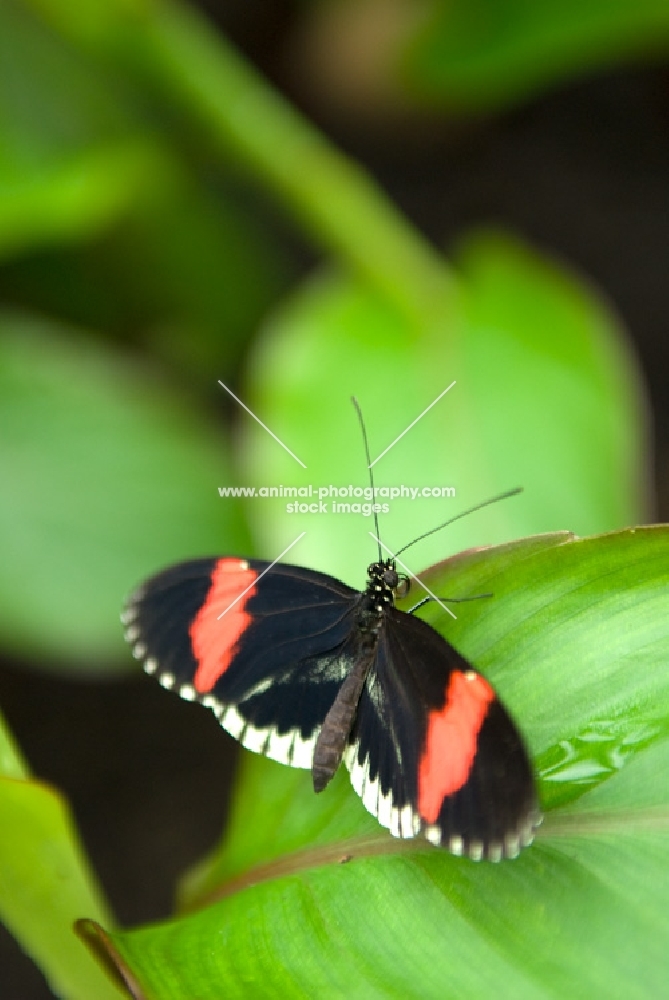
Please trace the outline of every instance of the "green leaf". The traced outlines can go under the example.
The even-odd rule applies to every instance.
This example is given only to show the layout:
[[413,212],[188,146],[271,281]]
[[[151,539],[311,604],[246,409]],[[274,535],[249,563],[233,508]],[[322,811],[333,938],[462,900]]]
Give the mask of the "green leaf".
[[573,0],[545,0],[541,3],[529,3],[524,0],[440,0],[433,4],[429,19],[407,52],[404,65],[410,86],[421,95],[464,110],[480,110],[507,106],[572,77],[623,61],[665,58],[669,49],[669,10],[664,0],[591,0],[586,4]]
[[[485,234],[470,239],[459,253],[460,316],[416,331],[386,301],[347,278],[326,272],[295,296],[267,328],[251,361],[246,402],[308,468],[303,469],[264,431],[248,418],[242,456],[248,482],[256,486],[368,487],[361,432],[349,396],[357,395],[365,418],[373,460],[400,438],[372,469],[377,487],[454,488],[455,496],[389,500],[389,512],[379,514],[381,538],[393,551],[469,506],[521,484],[526,492],[464,519],[407,553],[408,565],[415,569],[438,554],[533,533],[567,528],[585,534],[619,527],[639,517],[645,452],[643,414],[636,367],[617,320],[602,300],[566,270],[506,236]],[[291,560],[326,571],[362,587],[364,566],[375,553],[370,516],[332,512],[333,496],[327,496],[326,513],[286,514],[291,498],[256,499],[248,506],[262,553],[273,559],[304,530],[308,534],[290,554]],[[406,435],[399,437],[453,381],[455,385]]]
[[68,1000],[118,1000],[119,995],[90,956],[83,951],[73,932],[73,922],[85,913],[108,924],[111,919],[82,851],[68,809],[56,791],[40,782],[29,780],[25,767],[0,716],[0,918],[41,969],[55,992]]
[[[669,968],[666,952],[669,855],[669,785],[658,778],[669,767],[669,622],[665,613],[669,570],[669,528],[660,525],[579,540],[563,533],[462,554],[432,569],[424,578],[441,593],[460,596],[490,591],[494,598],[462,605],[456,622],[431,605],[429,617],[490,678],[518,721],[537,760],[547,762],[539,787],[547,815],[536,843],[511,862],[475,864],[424,844],[392,840],[365,811],[343,772],[318,798],[310,789],[310,775],[246,754],[230,828],[222,845],[189,879],[181,896],[190,907],[211,904],[163,924],[111,934],[111,939],[150,1000],[206,999],[220,996],[432,998],[497,995],[503,997],[660,996]],[[608,733],[608,767],[602,770],[588,747],[587,733]],[[555,754],[566,757],[563,770],[555,765]]]
[[225,440],[207,421],[166,387],[133,367],[128,358],[86,340],[72,331],[28,317],[4,313],[0,318],[0,420],[3,430],[0,453],[3,475],[0,490],[0,547],[11,570],[0,585],[0,634],[5,645],[24,656],[43,653],[42,666],[61,660],[71,669],[96,670],[130,662],[125,651],[118,616],[124,597],[141,578],[175,559],[221,551],[249,552],[249,542],[235,501],[220,502],[217,486],[231,481]]

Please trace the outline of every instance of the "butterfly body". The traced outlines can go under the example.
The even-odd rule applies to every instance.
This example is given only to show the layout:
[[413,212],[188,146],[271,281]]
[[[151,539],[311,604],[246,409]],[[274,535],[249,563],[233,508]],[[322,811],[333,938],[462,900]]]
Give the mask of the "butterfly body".
[[397,837],[412,837],[420,833],[458,855],[495,860],[516,855],[531,839],[539,818],[532,768],[519,731],[486,679],[426,622],[395,607],[395,598],[408,592],[408,579],[398,576],[393,559],[370,565],[365,591],[357,591],[331,576],[299,567],[229,556],[183,562],[154,576],[130,599],[123,617],[134,654],[163,685],[212,709],[225,729],[246,747],[289,765],[311,769],[315,791],[323,791],[343,760],[366,808]]

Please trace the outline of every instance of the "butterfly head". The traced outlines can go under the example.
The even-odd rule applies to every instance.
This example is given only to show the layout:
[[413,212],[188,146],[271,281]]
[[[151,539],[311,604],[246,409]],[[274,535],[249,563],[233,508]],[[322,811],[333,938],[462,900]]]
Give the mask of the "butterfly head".
[[408,577],[398,574],[395,559],[386,559],[371,564],[368,568],[368,578],[367,593],[376,598],[379,604],[393,605],[395,599],[404,597],[408,594],[410,587],[410,581]]

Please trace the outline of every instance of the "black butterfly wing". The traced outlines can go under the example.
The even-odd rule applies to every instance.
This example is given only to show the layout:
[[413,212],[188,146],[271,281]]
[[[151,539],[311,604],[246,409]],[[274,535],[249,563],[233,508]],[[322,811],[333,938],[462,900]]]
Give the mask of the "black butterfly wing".
[[396,836],[411,837],[422,831],[431,842],[447,847],[453,854],[496,860],[517,855],[521,847],[530,842],[539,817],[532,767],[517,727],[487,681],[426,622],[393,608],[387,612],[379,637],[376,657],[361,697],[345,758],[353,785],[368,810]]
[[122,618],[126,625],[126,637],[147,672],[156,675],[163,686],[176,691],[187,700],[199,701],[214,711],[223,727],[246,747],[296,767],[311,768],[314,743],[324,719],[359,652],[359,631],[355,626],[360,593],[325,574],[285,564],[271,565],[265,561],[224,557],[191,560],[169,568],[149,579],[129,600]]

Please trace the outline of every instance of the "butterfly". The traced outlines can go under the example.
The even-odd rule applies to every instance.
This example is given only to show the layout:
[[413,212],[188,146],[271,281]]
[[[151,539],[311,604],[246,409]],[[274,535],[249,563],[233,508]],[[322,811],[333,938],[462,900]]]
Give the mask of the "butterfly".
[[366,809],[396,837],[409,838],[420,835],[456,855],[495,861],[516,856],[532,839],[540,818],[533,768],[518,728],[486,678],[425,621],[412,612],[399,611],[394,602],[408,593],[411,581],[397,572],[395,558],[379,559],[368,567],[366,587],[361,592],[326,574],[299,566],[221,555],[178,563],[150,578],[130,597],[122,616],[133,654],[164,687],[212,709],[222,726],[246,748],[293,767],[311,769],[315,792],[323,791],[343,761]]

